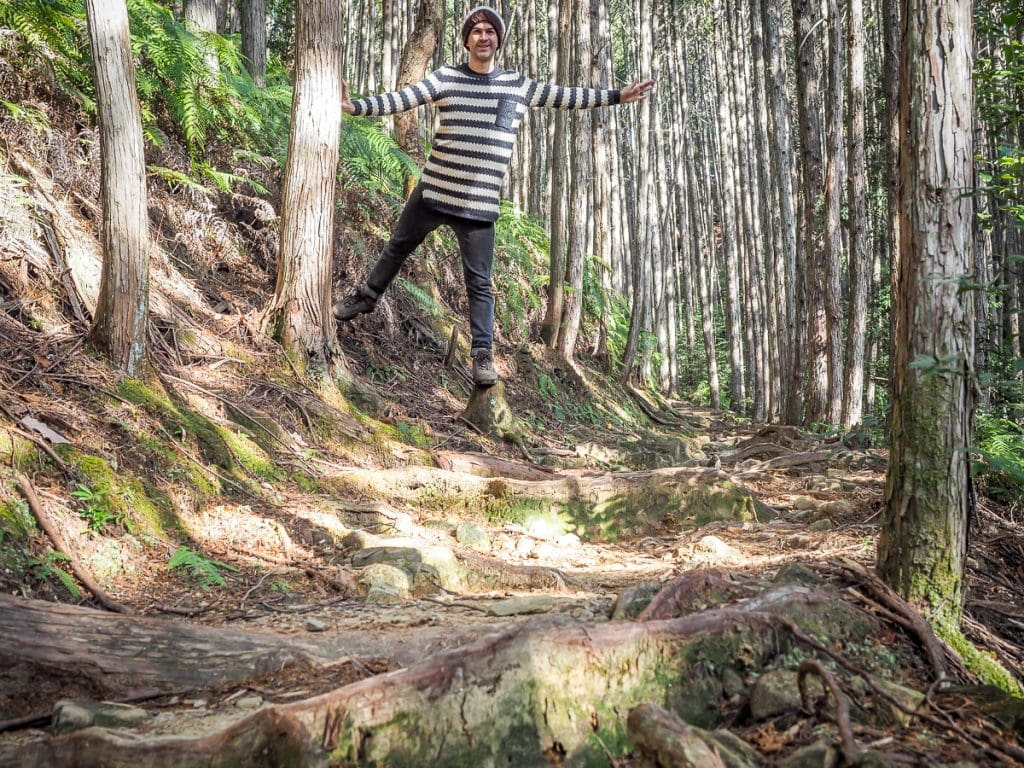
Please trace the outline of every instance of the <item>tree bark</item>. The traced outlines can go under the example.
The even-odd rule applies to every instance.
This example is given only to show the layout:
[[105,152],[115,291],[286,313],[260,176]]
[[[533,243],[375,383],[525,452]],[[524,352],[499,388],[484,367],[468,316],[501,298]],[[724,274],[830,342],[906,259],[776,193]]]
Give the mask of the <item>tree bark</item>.
[[101,178],[101,200],[103,215],[103,260],[98,301],[90,334],[92,341],[107,353],[114,366],[128,377],[141,377],[147,358],[146,334],[149,302],[149,241],[142,128],[130,39],[127,10],[124,0],[86,0],[86,15],[92,49],[100,134]]
[[267,61],[266,0],[242,0],[241,4],[242,8],[241,17],[243,55],[245,59],[246,67],[256,85],[262,88],[265,84]]
[[327,364],[336,358],[331,307],[331,279],[332,241],[341,110],[340,44],[342,24],[340,5],[326,0],[300,0],[297,9],[297,40],[296,71],[288,156],[284,175],[281,204],[281,234],[275,294],[265,313],[265,322],[272,336],[303,362],[316,361]]
[[849,251],[850,293],[846,342],[842,416],[841,423],[848,429],[861,422],[863,412],[865,341],[867,322],[867,300],[871,262],[867,247],[867,187],[865,151],[865,79],[863,5],[862,0],[849,0],[848,15],[848,100],[849,106],[848,169]]
[[[401,89],[408,85],[419,81],[425,76],[427,67],[431,61],[441,35],[444,10],[444,4],[436,0],[420,0],[414,29],[402,52],[397,75],[397,88]],[[420,131],[419,110],[408,110],[395,116],[396,141],[403,151],[421,165],[424,161],[423,144]],[[412,193],[413,179],[406,178],[406,194]]]
[[[216,34],[218,30],[218,12],[216,0],[184,0],[183,13],[186,27],[195,34],[199,35],[208,34]],[[204,60],[213,73],[219,71],[219,62],[216,52],[208,46],[204,46]]]
[[803,224],[802,246],[806,308],[806,378],[804,423],[825,422],[829,417],[828,386],[828,327],[826,309],[826,280],[827,270],[823,218],[817,211],[824,206],[824,186],[821,77],[823,68],[822,43],[824,18],[819,0],[793,0],[794,29],[797,46],[796,71],[800,145],[803,180],[802,186]]
[[892,418],[886,500],[878,549],[878,570],[888,584],[935,621],[958,627],[961,616],[968,521],[971,506],[968,451],[972,434],[973,398],[970,371],[973,355],[974,323],[973,292],[960,290],[959,281],[972,273],[973,198],[964,192],[973,188],[972,18],[969,0],[904,0],[899,101],[900,135],[905,137],[899,152],[899,201],[900,244],[894,312],[899,316],[893,366]]

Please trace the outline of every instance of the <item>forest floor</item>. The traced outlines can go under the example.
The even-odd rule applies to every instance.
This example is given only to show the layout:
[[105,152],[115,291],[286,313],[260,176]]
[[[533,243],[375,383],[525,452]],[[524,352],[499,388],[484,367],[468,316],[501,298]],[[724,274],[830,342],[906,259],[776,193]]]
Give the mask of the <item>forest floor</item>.
[[[121,382],[84,342],[99,273],[95,156],[58,179],[57,160],[85,150],[55,112],[46,142],[20,124],[4,125],[0,182],[0,385],[0,765],[637,765],[994,765],[1022,761],[1023,704],[985,682],[1018,689],[1024,674],[1024,524],[982,496],[972,528],[964,634],[983,654],[939,638],[872,575],[883,494],[886,453],[866,430],[842,435],[749,424],[721,412],[630,390],[585,363],[569,366],[541,346],[499,344],[497,361],[520,432],[514,443],[479,434],[460,417],[472,387],[462,363],[446,363],[449,332],[462,302],[458,274],[443,242],[430,243],[412,273],[430,278],[453,311],[431,315],[411,292],[396,289],[375,313],[340,330],[341,388],[301,375],[256,328],[275,273],[265,203],[245,196],[156,189],[149,204],[155,242],[151,375],[141,382]],[[338,233],[336,281],[339,294],[380,242],[373,218],[391,216],[386,204],[349,197],[342,206],[353,229]],[[74,566],[95,577],[100,595],[70,576]],[[997,658],[1009,672],[1001,679],[987,661]]]

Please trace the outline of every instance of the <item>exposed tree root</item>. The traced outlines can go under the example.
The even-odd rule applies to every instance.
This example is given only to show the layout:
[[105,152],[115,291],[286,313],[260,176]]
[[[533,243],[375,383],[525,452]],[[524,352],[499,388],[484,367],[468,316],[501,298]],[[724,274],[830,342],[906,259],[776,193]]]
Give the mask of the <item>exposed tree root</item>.
[[654,704],[644,704],[631,709],[627,719],[629,733],[641,755],[652,758],[654,768],[727,768],[717,751],[696,733],[696,729],[668,710]]
[[728,578],[727,572],[723,568],[695,569],[685,573],[662,588],[638,617],[640,621],[667,619],[693,612],[694,608],[690,603],[690,599],[696,593],[718,592],[723,596],[718,602],[726,602],[743,588]]
[[926,620],[877,576],[856,562],[844,558],[833,562],[833,566],[839,573],[860,583],[889,611],[889,616],[915,635],[922,646],[931,664],[936,681],[948,677],[947,656],[944,647]]
[[835,677],[817,660],[810,659],[802,662],[798,669],[798,684],[804,708],[809,712],[814,712],[815,708],[812,704],[806,680],[807,676],[812,674],[818,676],[832,696],[836,704],[836,711],[835,720],[840,733],[843,755],[846,764],[852,765],[862,753],[853,735],[850,719],[849,701],[841,689]]

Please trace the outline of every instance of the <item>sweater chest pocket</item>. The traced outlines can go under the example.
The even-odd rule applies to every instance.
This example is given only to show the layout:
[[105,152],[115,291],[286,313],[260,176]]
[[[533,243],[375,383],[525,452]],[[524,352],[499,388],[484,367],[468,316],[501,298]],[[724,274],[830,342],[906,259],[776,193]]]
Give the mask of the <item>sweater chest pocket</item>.
[[510,98],[499,98],[495,123],[496,127],[507,130],[512,128],[517,114],[517,100]]

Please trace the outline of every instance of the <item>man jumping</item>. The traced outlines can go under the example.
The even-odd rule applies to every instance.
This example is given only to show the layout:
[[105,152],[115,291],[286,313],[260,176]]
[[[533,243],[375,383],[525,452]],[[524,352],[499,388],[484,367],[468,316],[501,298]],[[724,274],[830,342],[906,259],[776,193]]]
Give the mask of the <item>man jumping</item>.
[[467,64],[439,68],[420,82],[396,91],[351,101],[346,82],[342,88],[342,108],[345,114],[375,116],[395,114],[432,101],[440,112],[440,125],[419,183],[407,201],[391,237],[363,284],[333,308],[336,319],[346,321],[371,311],[413,251],[439,226],[448,225],[455,233],[460,247],[469,306],[473,381],[480,386],[490,386],[498,380],[492,357],[494,301],[491,277],[494,246],[494,223],[499,217],[499,191],[508,167],[518,128],[527,107],[580,109],[632,103],[648,96],[654,80],[638,81],[618,91],[544,84],[495,66],[495,56],[505,37],[505,23],[491,8],[478,7],[465,16],[461,36],[470,56]]

